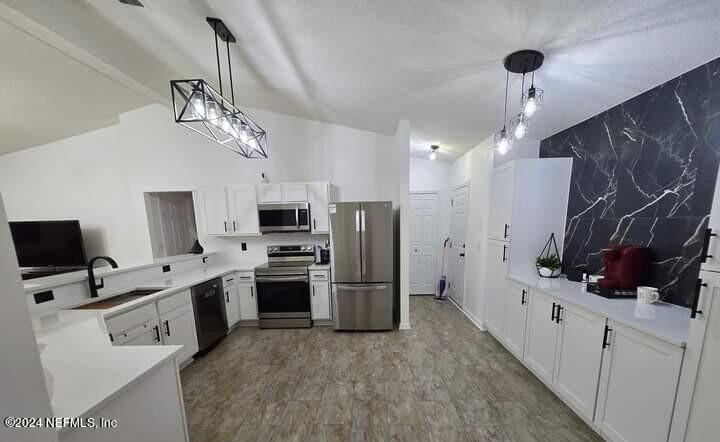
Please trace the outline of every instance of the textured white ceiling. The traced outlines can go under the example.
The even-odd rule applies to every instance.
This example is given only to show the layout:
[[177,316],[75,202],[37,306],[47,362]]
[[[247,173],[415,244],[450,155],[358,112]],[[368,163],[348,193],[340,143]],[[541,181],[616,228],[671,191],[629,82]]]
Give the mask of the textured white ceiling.
[[[532,120],[528,136],[540,140],[720,55],[720,2],[716,0],[690,1],[662,0],[593,1],[587,0],[451,0],[144,0],[146,8],[130,7],[111,0],[37,2],[7,1],[13,7],[52,28],[159,93],[168,95],[168,77],[204,77],[216,83],[213,36],[204,18],[209,15],[222,18],[240,41],[232,47],[235,94],[241,104],[391,134],[401,118],[412,121],[414,151],[424,156],[429,143],[440,143],[448,160],[488,137],[501,126],[505,73],[501,61],[507,53],[523,48],[538,48],[547,54],[546,63],[536,75],[536,84],[546,90],[545,105]],[[517,112],[520,90],[518,77],[512,82],[510,111]]]

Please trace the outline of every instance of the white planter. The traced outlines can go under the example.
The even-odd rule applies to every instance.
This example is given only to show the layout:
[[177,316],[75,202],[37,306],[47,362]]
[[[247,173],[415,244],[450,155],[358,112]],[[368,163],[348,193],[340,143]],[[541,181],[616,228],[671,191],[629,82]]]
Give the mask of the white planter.
[[545,277],[557,277],[560,273],[560,269],[557,269],[553,270],[549,268],[545,267],[541,267],[538,269],[540,276]]

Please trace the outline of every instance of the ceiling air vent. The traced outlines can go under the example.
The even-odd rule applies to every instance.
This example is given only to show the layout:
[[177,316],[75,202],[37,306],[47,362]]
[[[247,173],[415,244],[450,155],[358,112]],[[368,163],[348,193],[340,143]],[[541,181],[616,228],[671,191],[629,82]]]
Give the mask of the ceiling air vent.
[[119,2],[124,4],[133,6],[144,7],[144,6],[140,1],[136,0],[118,0]]

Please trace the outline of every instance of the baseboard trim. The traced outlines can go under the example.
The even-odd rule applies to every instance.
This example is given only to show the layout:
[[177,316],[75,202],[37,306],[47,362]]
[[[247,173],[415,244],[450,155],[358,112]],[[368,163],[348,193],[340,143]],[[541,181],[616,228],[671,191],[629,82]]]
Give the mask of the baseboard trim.
[[411,326],[409,322],[407,323],[403,323],[399,324],[398,330],[410,330],[411,328]]
[[484,332],[488,330],[485,327],[483,322],[472,314],[461,307],[451,298],[449,298],[452,304],[470,320],[479,330]]

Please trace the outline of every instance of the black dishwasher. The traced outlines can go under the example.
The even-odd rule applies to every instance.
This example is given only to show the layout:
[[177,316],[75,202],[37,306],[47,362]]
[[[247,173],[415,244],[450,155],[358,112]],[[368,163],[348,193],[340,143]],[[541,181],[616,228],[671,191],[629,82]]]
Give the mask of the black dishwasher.
[[191,289],[199,349],[198,353],[203,354],[209,350],[227,334],[228,329],[226,319],[225,303],[222,292],[222,278],[217,278],[195,286]]

